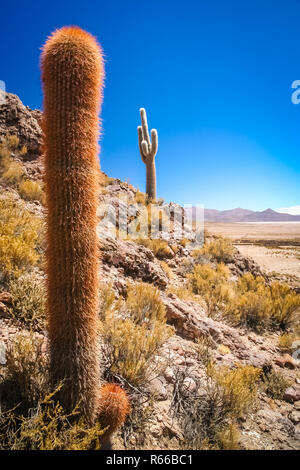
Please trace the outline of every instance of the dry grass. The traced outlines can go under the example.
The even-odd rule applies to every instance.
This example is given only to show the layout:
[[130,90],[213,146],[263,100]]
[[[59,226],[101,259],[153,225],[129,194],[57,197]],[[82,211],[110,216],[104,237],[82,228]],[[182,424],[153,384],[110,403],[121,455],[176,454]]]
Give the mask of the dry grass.
[[8,347],[6,353],[6,365],[1,367],[1,379],[10,385],[10,391],[8,401],[11,406],[21,403],[22,409],[32,406],[40,399],[47,389],[47,364],[43,347],[43,342],[41,338],[32,333],[18,333]]
[[194,250],[192,254],[193,258],[200,257],[208,257],[215,261],[219,263],[222,262],[227,263],[233,261],[233,256],[235,252],[235,249],[229,240],[222,237],[217,238],[217,239],[207,242],[202,248]]
[[175,277],[174,276],[173,272],[169,265],[165,261],[161,260],[160,263],[161,268],[162,268],[169,280],[171,280]]
[[29,328],[41,329],[45,328],[45,300],[46,294],[43,280],[33,274],[26,273],[16,279],[11,279],[8,284],[8,289],[13,298],[13,305],[10,311],[11,315],[14,320],[23,324]]
[[79,411],[75,408],[70,414],[66,414],[56,399],[56,394],[63,385],[59,385],[54,392],[49,391],[47,362],[43,345],[43,340],[32,333],[17,335],[9,346],[6,353],[6,364],[0,367],[1,388],[0,401],[0,450],[78,450],[99,449],[103,432],[99,423],[92,427],[87,426],[85,422],[79,416]]
[[41,238],[43,226],[42,221],[28,211],[23,203],[15,200],[10,195],[3,195],[0,200],[0,269],[5,279],[12,276],[16,277],[26,270],[37,264],[40,257],[38,249]]
[[27,179],[23,179],[19,184],[19,193],[23,199],[31,201],[38,201],[44,203],[45,201],[45,197],[40,182]]
[[184,438],[183,449],[196,449],[235,450],[239,448],[239,433],[235,423],[238,418],[246,416],[253,408],[256,401],[260,370],[250,366],[238,365],[234,370],[224,367],[216,368],[210,360],[207,365],[207,381],[199,381],[194,391],[188,391],[184,385],[184,381],[187,377],[184,371],[178,371],[176,378],[176,385],[173,392],[172,411],[180,424]]
[[10,183],[16,183],[20,182],[24,174],[24,171],[22,166],[19,162],[12,161],[7,167],[5,171],[3,172],[2,177],[4,180]]
[[[101,331],[106,350],[109,371],[112,375],[119,376],[135,386],[145,386],[158,366],[154,357],[161,346],[173,332],[173,329],[166,324],[166,314],[164,306],[160,298],[158,290],[154,286],[144,283],[138,283],[128,287],[128,291],[126,301],[119,300],[112,306],[110,302],[105,301],[105,305],[109,305],[106,311],[101,313],[101,317],[103,320]],[[110,297],[107,293],[105,297]]]
[[261,332],[266,329],[280,329],[285,330],[298,324],[299,323],[300,303],[300,296],[291,290],[287,284],[281,283],[276,281],[268,285],[262,277],[254,277],[252,274],[248,273],[241,277],[236,286],[236,290],[235,295],[227,305],[226,313],[235,323],[244,325],[258,332]]
[[172,257],[172,251],[166,241],[157,239],[137,239],[136,241],[137,243],[146,247],[150,249],[154,254],[157,258],[161,259],[168,258]]
[[270,397],[274,399],[282,400],[285,392],[287,388],[291,385],[290,381],[286,379],[282,373],[275,371],[272,365],[265,364],[262,369],[261,383],[261,387],[264,392]]
[[219,263],[215,269],[208,265],[195,265],[192,273],[187,275],[188,285],[194,294],[199,295],[206,301],[208,316],[211,316],[219,312],[229,300],[233,294],[232,293],[232,287],[228,280],[229,280],[229,270],[223,263]]

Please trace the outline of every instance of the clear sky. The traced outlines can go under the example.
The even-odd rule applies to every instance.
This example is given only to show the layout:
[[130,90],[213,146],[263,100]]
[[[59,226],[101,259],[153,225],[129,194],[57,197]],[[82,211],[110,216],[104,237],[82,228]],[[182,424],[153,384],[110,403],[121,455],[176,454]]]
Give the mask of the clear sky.
[[0,19],[0,79],[6,82],[7,91],[18,94],[25,105],[35,108],[42,108],[39,62],[40,48],[51,31],[65,25],[76,24],[96,35],[106,54],[106,83],[102,113],[103,127],[101,158],[102,169],[110,175],[130,182],[141,189],[145,189],[145,168],[139,155],[136,128],[139,123],[139,107],[146,107],[149,125],[158,129],[159,149],[156,157],[158,196],[183,204],[203,204],[208,208],[225,209],[240,207],[256,210],[283,208],[300,205],[300,106],[292,103],[292,82],[300,79],[300,0],[81,0],[23,1],[1,2]]

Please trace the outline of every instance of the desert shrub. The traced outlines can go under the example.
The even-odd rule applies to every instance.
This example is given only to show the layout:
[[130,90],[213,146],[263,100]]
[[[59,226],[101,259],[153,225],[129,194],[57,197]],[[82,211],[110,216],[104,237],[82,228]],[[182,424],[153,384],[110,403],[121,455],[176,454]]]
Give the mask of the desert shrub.
[[239,442],[240,438],[240,434],[235,424],[230,423],[230,424],[219,432],[217,436],[217,440],[219,441],[219,446],[220,450],[240,450],[241,448]]
[[46,395],[30,413],[26,416],[18,414],[18,410],[13,409],[3,412],[0,411],[0,450],[98,450],[101,445],[101,439],[103,432],[99,423],[91,427],[84,422],[82,418],[77,419],[78,411],[76,408],[70,413],[66,414],[60,404],[55,400],[55,396],[60,387],[58,387],[55,391]]
[[169,280],[171,280],[174,276],[172,269],[170,267],[165,261],[161,260],[160,263],[161,268],[162,268]]
[[21,156],[25,156],[27,154],[28,150],[26,145],[23,145],[21,149],[20,150],[20,154]]
[[274,368],[270,365],[266,364],[262,369],[261,383],[262,389],[267,395],[274,399],[282,400],[285,392],[287,388],[291,385],[289,381],[285,378],[283,374],[274,370]]
[[192,273],[187,275],[188,282],[188,286],[190,286],[194,294],[200,295],[206,301],[208,315],[211,316],[221,309],[224,305],[232,296],[232,287],[229,282],[229,270],[223,263],[219,263],[215,269],[209,265],[195,265]]
[[256,292],[250,291],[239,295],[232,301],[231,301],[227,307],[226,312],[234,324],[245,326],[259,333],[270,327],[271,321],[270,315],[271,309],[271,301],[269,295],[264,292],[258,291]]
[[39,182],[27,179],[23,179],[19,184],[19,193],[23,199],[31,201],[38,201],[43,202],[44,200],[44,193],[41,186]]
[[239,278],[236,284],[236,291],[239,293],[243,294],[251,291],[252,292],[256,292],[262,290],[260,289],[265,289],[265,281],[263,277],[261,276],[254,277],[251,273],[245,273],[244,275]]
[[115,180],[114,179],[114,178],[109,177],[104,173],[101,172],[100,175],[100,180],[101,186],[105,187],[113,184]]
[[298,340],[299,340],[299,336],[298,332],[292,332],[290,333],[283,333],[278,339],[278,346],[282,352],[288,353],[291,354],[294,350],[293,344]]
[[15,161],[11,161],[11,162],[3,173],[2,176],[7,182],[12,183],[16,183],[20,181],[23,176],[24,172],[23,168],[21,164]]
[[158,239],[137,239],[136,242],[150,249],[154,254],[157,258],[161,259],[168,258],[172,255],[172,251],[166,241]]
[[147,205],[147,196],[146,194],[141,192],[138,189],[135,196],[135,200],[137,204],[141,204],[145,206]]
[[[126,449],[135,449],[144,448],[148,443],[148,435],[146,429],[146,427],[154,411],[154,405],[155,401],[153,395],[148,393],[141,393],[132,389],[130,395],[131,411],[128,415],[126,420],[120,431]],[[132,437],[134,437],[134,445],[132,442]]]
[[109,308],[105,314],[100,314],[103,319],[101,330],[107,357],[109,363],[108,368],[110,373],[116,376],[120,376],[127,381],[134,385],[141,386],[146,384],[157,365],[155,361],[154,357],[160,347],[173,332],[172,328],[166,325],[166,315],[165,308],[160,298],[158,289],[151,285],[144,283],[138,283],[128,287],[128,289],[126,301],[119,301],[113,309]]
[[235,252],[234,248],[230,241],[225,238],[220,237],[216,239],[205,243],[203,247],[199,249],[197,249],[192,252],[192,256],[195,258],[200,257],[209,257],[214,260],[218,262],[222,262],[227,263],[233,260],[233,256]]
[[11,314],[14,320],[22,323],[31,328],[37,328],[41,329],[45,327],[45,289],[44,282],[34,274],[24,274],[16,279],[11,279],[8,284],[8,289],[13,298],[13,305],[11,309]]
[[210,366],[213,362],[213,349],[215,349],[215,343],[211,336],[207,335],[203,335],[195,339],[195,341],[193,345],[194,352],[196,356],[198,361],[203,363],[206,368]]
[[177,371],[171,406],[171,412],[177,419],[184,435],[183,449],[239,449],[239,433],[235,426],[236,420],[250,412],[256,400],[257,386],[260,374],[260,370],[253,367],[240,365],[232,370],[226,367],[216,368],[210,359],[206,366],[207,376],[205,380],[196,380],[196,388],[192,391],[183,386],[187,376],[184,370]]
[[[34,333],[18,333],[6,349],[6,365],[1,367],[1,379],[8,383],[14,395],[12,406],[20,401],[23,407],[28,407],[34,405],[41,397],[47,389],[47,365],[43,348],[43,340]],[[8,401],[12,398],[11,392]]]
[[212,367],[209,368],[209,376],[222,388],[222,400],[228,414],[236,418],[240,418],[247,414],[252,408],[255,403],[257,395],[258,385],[261,371],[258,367],[238,365],[235,369],[230,369],[226,366],[218,368]]
[[15,135],[7,135],[5,138],[5,142],[7,146],[11,149],[14,149],[18,148],[20,142],[18,137]]
[[258,332],[262,332],[266,328],[278,328],[285,329],[296,324],[299,320],[300,304],[300,296],[291,290],[288,285],[276,281],[269,286],[261,276],[255,277],[251,273],[247,273],[238,280],[235,290],[235,295],[227,306],[225,313],[235,322],[246,326]]
[[0,269],[5,277],[20,275],[24,269],[27,269],[37,263],[40,257],[38,251],[40,239],[42,232],[42,221],[29,212],[24,204],[15,200],[10,196],[4,195],[0,200]]
[[276,281],[271,284],[270,288],[271,304],[272,302],[271,315],[272,319],[275,325],[284,330],[293,325],[299,324],[300,306],[300,295],[293,292],[287,284],[281,283]]

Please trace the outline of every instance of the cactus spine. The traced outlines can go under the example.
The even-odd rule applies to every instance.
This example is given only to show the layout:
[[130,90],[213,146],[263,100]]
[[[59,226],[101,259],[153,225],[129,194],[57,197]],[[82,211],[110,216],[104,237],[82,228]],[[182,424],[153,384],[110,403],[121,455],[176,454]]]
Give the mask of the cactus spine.
[[47,247],[46,258],[47,280],[47,306],[49,319],[50,363],[51,376],[53,384],[64,382],[59,398],[66,410],[70,410],[79,403],[80,410],[88,421],[92,422],[96,418],[99,389],[99,367],[97,347],[98,261],[98,240],[96,235],[99,167],[98,156],[99,113],[102,100],[102,92],[104,73],[102,51],[95,38],[78,27],[65,27],[54,32],[48,39],[43,48],[41,60],[44,95],[44,119],[45,175],[47,206]]
[[157,152],[158,146],[158,136],[156,128],[151,130],[151,140],[149,135],[148,128],[146,112],[144,108],[140,108],[141,121],[142,125],[138,127],[138,135],[139,147],[142,160],[146,166],[146,191],[147,195],[150,200],[156,200],[156,176],[155,157]]

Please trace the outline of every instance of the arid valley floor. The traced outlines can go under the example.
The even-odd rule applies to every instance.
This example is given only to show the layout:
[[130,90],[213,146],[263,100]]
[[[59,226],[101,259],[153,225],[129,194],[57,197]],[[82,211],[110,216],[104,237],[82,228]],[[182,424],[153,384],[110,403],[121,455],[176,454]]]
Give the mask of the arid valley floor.
[[243,255],[248,256],[255,260],[265,272],[275,278],[284,278],[300,289],[300,223],[296,222],[252,223],[222,223],[206,222],[205,226],[208,232],[218,235],[222,235],[233,241]]

